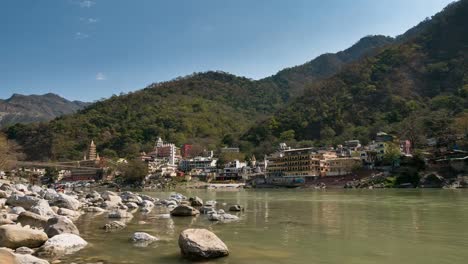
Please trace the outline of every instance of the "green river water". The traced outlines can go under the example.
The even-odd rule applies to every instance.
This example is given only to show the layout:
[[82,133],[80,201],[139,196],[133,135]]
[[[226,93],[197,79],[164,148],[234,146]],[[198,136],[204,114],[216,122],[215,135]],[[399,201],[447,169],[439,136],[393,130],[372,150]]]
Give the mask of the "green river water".
[[[181,192],[187,196],[197,195],[204,200],[216,200],[219,208],[228,209],[221,204],[239,204],[245,207],[245,212],[239,213],[240,221],[231,223],[218,223],[207,221],[205,214],[197,217],[162,218],[158,215],[169,213],[165,207],[157,207],[148,215],[136,214],[125,229],[114,232],[107,233],[100,229],[109,219],[104,215],[83,215],[77,223],[83,238],[89,242],[89,246],[75,254],[62,259],[62,263],[133,263],[137,264],[156,263],[191,263],[180,257],[177,241],[179,233],[186,228],[206,228],[214,232],[226,243],[230,250],[230,256],[220,259],[212,260],[205,263],[285,263],[289,264],[300,263],[380,263],[384,264],[405,263],[417,264],[468,263],[468,191],[458,190],[327,190],[319,191],[297,190],[256,190],[222,191],[196,190]],[[130,240],[133,232],[144,231],[161,239],[147,247],[136,247]],[[152,197],[167,198],[170,193],[148,192]]]

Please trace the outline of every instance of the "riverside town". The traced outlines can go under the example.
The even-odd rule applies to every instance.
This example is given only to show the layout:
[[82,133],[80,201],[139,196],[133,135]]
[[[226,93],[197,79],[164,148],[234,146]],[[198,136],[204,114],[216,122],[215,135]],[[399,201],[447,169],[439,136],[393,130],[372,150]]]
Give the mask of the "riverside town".
[[468,262],[468,8],[468,0],[393,0],[389,1],[235,0],[136,1],[120,0],[4,0],[0,9],[0,174],[0,264],[181,264],[198,263],[221,264],[464,264]]

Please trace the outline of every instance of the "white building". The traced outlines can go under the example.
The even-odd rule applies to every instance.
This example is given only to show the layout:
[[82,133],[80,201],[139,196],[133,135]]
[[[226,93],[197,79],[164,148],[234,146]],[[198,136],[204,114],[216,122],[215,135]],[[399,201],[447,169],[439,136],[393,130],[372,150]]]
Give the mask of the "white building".
[[209,169],[216,168],[217,159],[215,159],[211,157],[194,157],[196,158],[182,160],[180,161],[179,166],[180,170],[187,172],[192,170],[193,169],[200,169],[205,170]]

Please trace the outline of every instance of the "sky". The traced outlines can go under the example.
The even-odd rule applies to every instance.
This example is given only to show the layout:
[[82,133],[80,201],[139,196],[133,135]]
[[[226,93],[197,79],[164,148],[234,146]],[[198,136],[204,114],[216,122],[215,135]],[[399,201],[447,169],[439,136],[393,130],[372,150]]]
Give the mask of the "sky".
[[378,34],[393,36],[401,34],[421,21],[440,11],[454,0],[235,0],[3,0],[0,4],[0,98],[9,98],[13,93],[32,94],[56,93],[70,100],[92,101],[140,89],[154,82],[165,81],[196,72],[220,70],[255,79],[260,79],[274,74],[284,68],[302,64],[325,52],[335,52],[348,48],[364,36]]

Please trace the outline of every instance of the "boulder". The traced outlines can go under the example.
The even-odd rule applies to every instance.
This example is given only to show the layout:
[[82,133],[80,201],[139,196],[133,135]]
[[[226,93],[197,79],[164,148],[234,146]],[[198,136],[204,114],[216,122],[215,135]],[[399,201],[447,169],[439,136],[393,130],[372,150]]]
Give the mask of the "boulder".
[[234,215],[223,213],[212,213],[208,215],[208,219],[211,221],[219,221],[223,222],[236,221],[240,218]]
[[17,206],[15,208],[14,206],[11,210],[11,213],[15,214],[20,215],[21,213],[26,211],[23,207]]
[[20,247],[16,249],[15,252],[17,254],[24,254],[28,255],[29,254],[33,254],[34,252],[35,251],[27,247]]
[[88,207],[84,209],[85,212],[96,213],[101,213],[106,211],[105,209],[98,207],[90,206],[92,207]]
[[152,211],[155,206],[153,202],[145,200],[141,203],[141,210],[142,212],[146,212],[147,213]]
[[127,192],[123,192],[120,196],[122,199],[122,201],[128,203],[128,202],[132,202],[138,204],[142,204],[140,203],[144,200],[139,196],[131,192],[125,191]]
[[27,210],[28,210],[32,207],[37,205],[41,203],[41,199],[36,197],[16,194],[12,194],[7,200],[6,204],[12,206],[17,206],[22,207]]
[[108,217],[111,218],[121,219],[124,218],[130,219],[134,217],[133,216],[132,213],[128,212],[124,210],[118,210],[110,212],[109,211]]
[[45,217],[52,217],[56,214],[45,200],[41,200],[45,202],[42,202],[37,205],[30,208],[29,211]]
[[15,224],[15,222],[7,218],[0,217],[0,226],[2,225],[6,225]]
[[229,207],[229,211],[236,212],[242,211],[244,209],[239,205],[233,205]]
[[186,229],[180,233],[178,242],[182,255],[187,258],[196,260],[203,259],[207,259],[223,257],[229,255],[229,251],[226,245],[213,233],[205,229]]
[[57,212],[58,215],[65,216],[71,220],[74,221],[78,220],[78,219],[81,215],[81,213],[77,211],[72,210],[64,208],[60,208]]
[[3,264],[19,264],[15,256],[12,252],[5,248],[0,248],[0,263]]
[[49,262],[45,260],[41,259],[38,258],[29,254],[15,254],[16,259],[18,264],[49,264]]
[[53,189],[44,189],[40,192],[41,198],[42,196],[45,200],[52,201],[58,196],[58,193]]
[[215,207],[209,206],[204,205],[204,207],[203,205],[200,209],[200,212],[203,214],[207,214],[211,213],[216,212],[214,208]]
[[160,240],[159,239],[153,236],[143,232],[135,232],[132,237],[132,241],[138,246],[146,246],[158,240]]
[[138,195],[142,198],[143,201],[150,201],[154,203],[159,201],[159,199],[155,198],[152,197],[147,195],[141,194]]
[[210,206],[215,207],[217,203],[217,202],[213,200],[208,200],[210,201],[206,201],[204,205],[206,206]]
[[20,225],[24,226],[28,225],[31,227],[44,229],[45,228],[47,224],[48,218],[28,211],[25,211],[18,216],[17,222],[22,224]]
[[39,194],[40,195],[43,189],[39,186],[35,185],[30,185],[28,189],[33,193]]
[[113,197],[119,197],[117,193],[110,191],[104,191],[101,195],[101,197],[105,200],[110,200],[112,196]]
[[7,199],[5,198],[0,198],[0,209],[2,209],[6,207],[6,205]]
[[85,247],[88,243],[83,239],[77,235],[73,234],[64,233],[64,234],[57,235],[47,240],[44,244],[36,253],[37,257],[50,258],[56,258],[67,254],[71,254],[76,252],[80,250]]
[[47,236],[52,237],[62,234],[74,234],[79,236],[80,232],[73,222],[71,220],[64,216],[55,216],[57,217],[50,218],[47,222],[47,224],[44,230],[47,234]]
[[54,205],[59,207],[77,211],[81,206],[81,203],[76,199],[71,196],[61,193],[55,197],[55,198],[52,203]]
[[129,208],[127,209],[137,209],[139,207],[136,203],[132,202],[130,202],[125,205]]
[[0,247],[6,247],[14,249],[25,246],[26,247],[33,248],[40,247],[48,238],[46,234],[42,231],[29,228],[23,227],[16,225],[5,225],[0,227]]
[[173,216],[194,216],[199,214],[200,212],[196,209],[190,206],[184,205],[180,205],[176,207],[169,213]]
[[15,184],[14,183],[13,188],[17,190],[17,191],[24,192],[28,191],[28,189],[26,185],[18,183],[19,184]]
[[6,191],[0,190],[0,198],[8,198],[9,196],[9,195]]
[[191,197],[189,200],[191,204],[191,206],[203,206],[203,200],[200,198],[196,196],[195,197]]
[[5,191],[9,193],[11,193],[13,189],[12,185],[7,183],[3,183],[0,187],[0,190]]
[[70,219],[64,216],[57,216],[49,219],[44,230],[47,234],[49,238],[58,235],[66,233],[71,234],[79,235],[79,231],[78,229]]
[[103,228],[104,229],[107,231],[117,230],[122,229],[126,227],[126,224],[122,222],[118,221],[113,221],[109,223],[104,225]]

